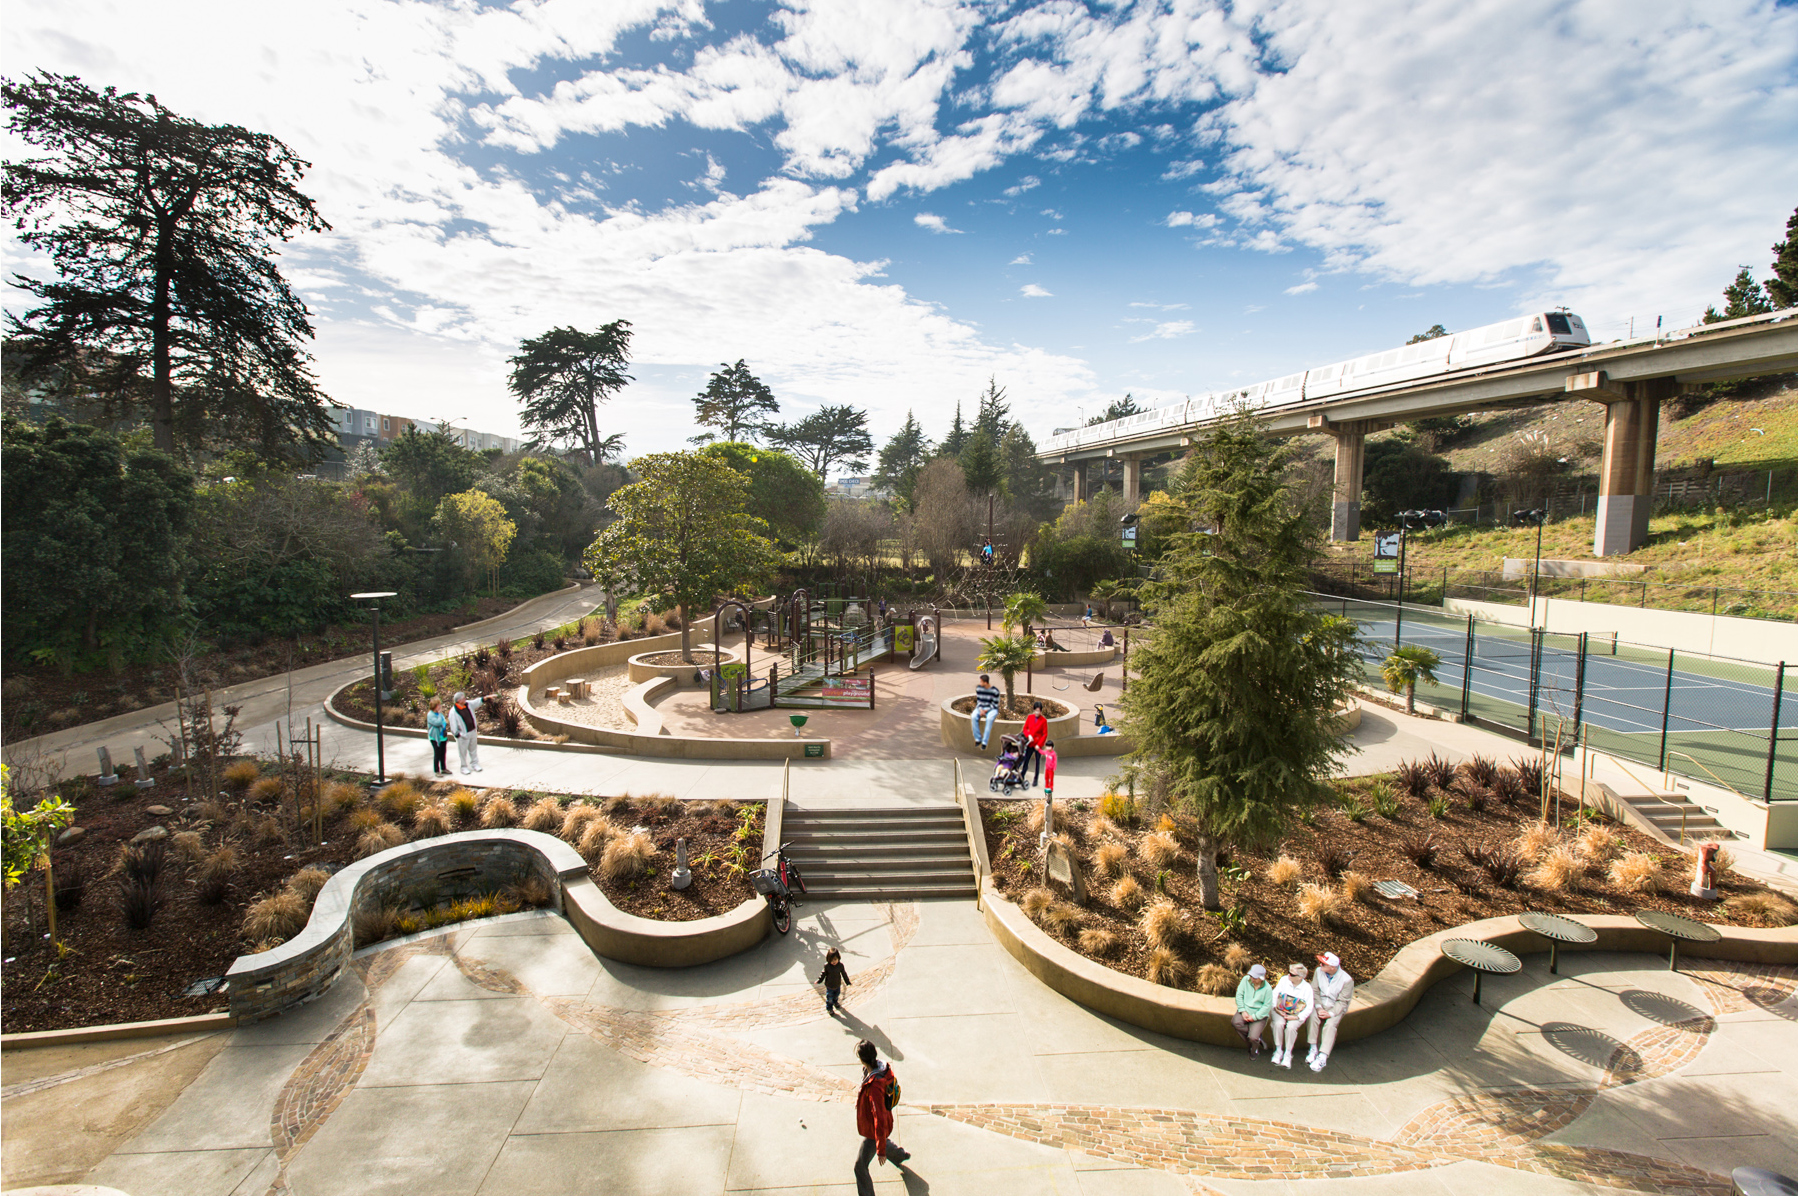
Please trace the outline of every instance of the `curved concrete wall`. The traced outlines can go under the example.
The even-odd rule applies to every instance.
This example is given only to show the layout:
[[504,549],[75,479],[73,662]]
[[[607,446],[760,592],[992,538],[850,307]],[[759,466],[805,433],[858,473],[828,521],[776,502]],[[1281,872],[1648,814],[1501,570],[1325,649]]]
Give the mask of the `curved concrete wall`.
[[680,663],[669,665],[650,664],[644,658],[670,649],[658,649],[632,655],[627,661],[629,679],[635,684],[661,677],[671,678],[680,688],[696,688],[693,678],[695,671],[712,668],[715,658],[720,665],[742,660],[742,650],[724,647],[717,654],[709,641],[702,647],[696,644],[693,649],[694,663]]
[[[952,704],[960,699],[973,697],[971,693],[951,697],[940,704],[940,736],[944,745],[967,753],[979,753],[974,741],[970,715],[953,711]],[[1049,719],[1048,739],[1057,743],[1058,752],[1063,742],[1075,739],[1081,732],[1082,708],[1063,697],[1038,694],[1020,694],[1022,700],[1042,699],[1055,701],[1070,707],[1069,713]],[[999,719],[994,721],[991,741],[995,750],[1000,736],[1006,734],[1021,735],[1022,720]]]
[[[826,739],[787,737],[765,738],[715,738],[667,735],[658,714],[646,704],[648,695],[656,692],[656,687],[673,683],[667,678],[658,678],[637,694],[644,710],[636,710],[627,694],[626,713],[638,723],[637,729],[608,728],[557,719],[550,708],[539,708],[529,700],[526,689],[520,691],[521,708],[526,718],[542,735],[566,735],[571,743],[599,750],[668,758],[741,760],[806,759],[806,747],[822,748],[822,756],[814,755],[810,759],[831,758],[831,741]],[[516,747],[540,748],[546,745],[526,741],[498,740]],[[645,711],[651,716],[651,723],[643,720]]]
[[[1235,1000],[1173,989],[1120,973],[1077,954],[1042,931],[988,881],[983,888],[981,906],[990,932],[1026,969],[1056,991],[1101,1014],[1169,1036],[1231,1047],[1241,1042],[1229,1023]],[[1514,915],[1484,920],[1445,930],[1406,945],[1374,979],[1357,981],[1355,996],[1338,1032],[1343,1041],[1369,1036],[1395,1025],[1407,1015],[1430,985],[1463,968],[1440,954],[1440,945],[1448,939],[1467,938],[1492,942],[1517,954],[1546,952],[1549,941],[1522,926]],[[1682,956],[1789,965],[1798,962],[1798,927],[1773,930],[1718,926],[1724,937],[1715,944],[1682,944]],[[1665,953],[1669,940],[1626,916],[1583,915],[1578,919],[1598,932],[1596,942],[1577,946],[1563,944],[1560,951],[1589,950]]]
[[1091,667],[1105,665],[1111,663],[1116,659],[1118,648],[1115,644],[1112,648],[1103,648],[1085,651],[1061,651],[1037,652],[1035,659],[1035,667]]
[[[627,663],[631,656],[679,648],[682,634],[678,631],[661,635],[571,649],[547,658],[524,670],[519,679],[533,697],[540,697],[549,686],[598,669]],[[711,640],[712,616],[707,616],[692,623],[691,635]]]
[[761,942],[768,934],[772,923],[767,902],[759,896],[750,897],[726,914],[689,922],[668,922],[642,918],[616,909],[589,877],[564,886],[565,914],[596,954],[622,962],[651,967],[683,967],[712,962],[739,953]]

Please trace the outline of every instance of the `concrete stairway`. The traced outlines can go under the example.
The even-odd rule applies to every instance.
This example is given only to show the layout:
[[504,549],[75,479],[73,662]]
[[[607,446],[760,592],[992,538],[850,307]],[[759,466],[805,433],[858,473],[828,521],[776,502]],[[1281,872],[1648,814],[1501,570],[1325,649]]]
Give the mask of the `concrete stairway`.
[[1618,798],[1629,805],[1632,811],[1676,843],[1681,842],[1682,826],[1686,844],[1711,840],[1728,841],[1737,837],[1735,832],[1724,826],[1708,811],[1680,793],[1649,794],[1641,793],[1618,793]]
[[783,838],[793,844],[788,856],[803,874],[811,897],[840,899],[901,900],[924,897],[975,897],[974,877],[962,812],[954,805],[828,810],[787,808],[782,828]]

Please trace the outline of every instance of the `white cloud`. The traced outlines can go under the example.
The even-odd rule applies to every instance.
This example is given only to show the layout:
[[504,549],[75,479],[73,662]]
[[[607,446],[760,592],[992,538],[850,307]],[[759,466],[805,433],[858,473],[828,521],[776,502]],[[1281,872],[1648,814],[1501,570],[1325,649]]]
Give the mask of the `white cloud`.
[[1046,230],[1045,235],[1059,236],[1060,235],[1067,235],[1067,230],[1058,227]]
[[1172,211],[1162,222],[1170,228],[1193,227],[1201,230],[1215,228],[1219,223],[1219,219],[1216,215],[1208,213],[1198,214],[1188,211]]
[[1041,185],[1040,177],[1026,175],[1022,178],[1019,183],[1004,190],[1003,194],[1008,197],[1016,198]]
[[1028,298],[1038,298],[1053,297],[1051,292],[1036,284],[1027,284],[1020,288],[1020,294]]
[[1008,265],[1033,265],[1032,254],[1025,253],[1011,260]]
[[1195,324],[1188,320],[1157,323],[1153,330],[1140,336],[1130,338],[1130,343],[1137,343],[1157,339],[1172,340],[1188,336],[1196,330]]
[[1163,311],[1185,310],[1190,306],[1185,303],[1164,304],[1142,301],[1132,301],[1127,305],[1132,308],[1140,308]]
[[914,224],[934,233],[942,234],[949,233],[959,233],[963,231],[949,227],[943,217],[929,213],[920,213],[913,216]]
[[1040,214],[1054,220],[1059,221],[1065,219],[1063,215],[1054,209],[1050,208],[1041,210]]
[[1202,159],[1189,159],[1172,162],[1162,174],[1161,178],[1165,181],[1175,181],[1191,177],[1204,168],[1205,164]]
[[1298,295],[1308,293],[1317,290],[1319,284],[1314,281],[1308,281],[1286,288],[1284,293],[1288,295]]

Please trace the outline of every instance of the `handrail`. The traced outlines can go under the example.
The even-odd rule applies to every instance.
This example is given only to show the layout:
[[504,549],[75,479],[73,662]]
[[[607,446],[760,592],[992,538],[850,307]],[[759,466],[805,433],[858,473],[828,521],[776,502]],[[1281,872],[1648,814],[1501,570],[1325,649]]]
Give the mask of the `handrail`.
[[1686,759],[1695,764],[1721,786],[1729,790],[1744,801],[1750,800],[1733,786],[1729,784],[1696,759],[1685,753],[1670,750],[1667,756],[1678,756]]
[[[1683,847],[1686,836],[1688,810],[1685,804],[1669,801],[1657,791],[1657,787],[1648,785],[1640,780],[1634,773],[1621,759],[1609,752],[1597,751],[1596,754],[1604,756],[1628,775],[1642,788],[1649,797],[1676,810],[1680,816],[1680,836],[1678,842]],[[1589,747],[1585,749],[1588,755],[1593,754],[1594,750]]]

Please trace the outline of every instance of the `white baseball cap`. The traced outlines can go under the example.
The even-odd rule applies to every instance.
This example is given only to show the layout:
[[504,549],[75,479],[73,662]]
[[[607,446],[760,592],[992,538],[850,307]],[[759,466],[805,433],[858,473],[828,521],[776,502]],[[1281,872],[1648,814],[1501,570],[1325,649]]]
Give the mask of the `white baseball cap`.
[[1326,952],[1317,957],[1320,962],[1326,966],[1340,966],[1340,961],[1337,955],[1333,953]]
[[1261,964],[1255,964],[1248,970],[1248,975],[1253,978],[1262,979],[1266,978],[1266,968]]

